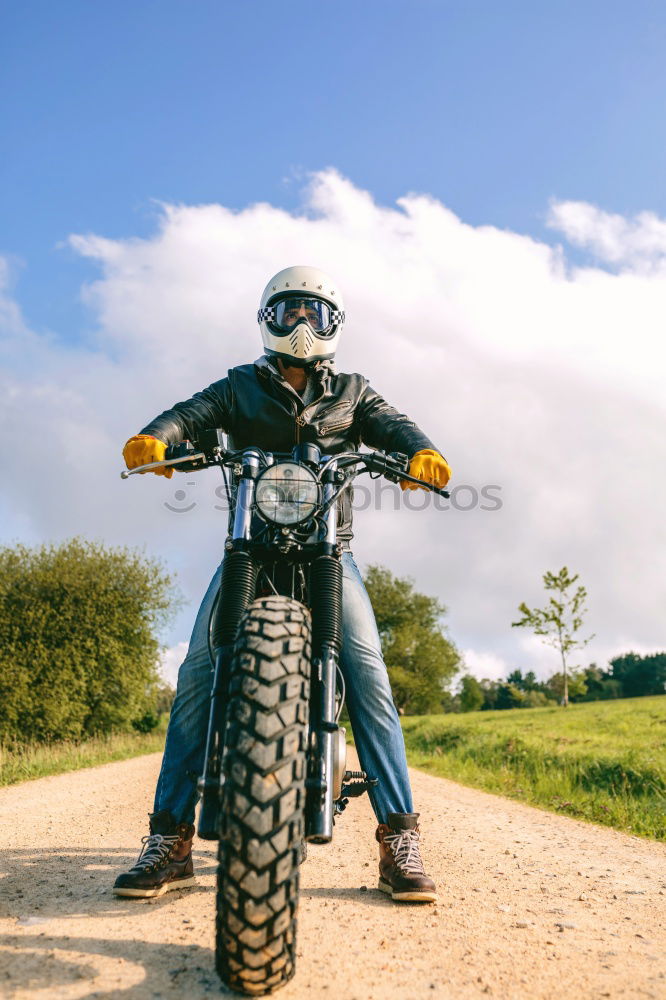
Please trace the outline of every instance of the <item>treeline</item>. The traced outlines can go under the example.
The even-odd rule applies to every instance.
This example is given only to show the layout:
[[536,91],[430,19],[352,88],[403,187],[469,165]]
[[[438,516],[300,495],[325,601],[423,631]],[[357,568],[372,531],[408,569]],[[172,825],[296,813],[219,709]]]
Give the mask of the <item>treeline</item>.
[[[642,656],[632,652],[612,659],[605,670],[593,663],[583,669],[568,674],[568,693],[570,702],[583,702],[666,694],[666,652]],[[479,680],[468,674],[462,677],[460,692],[450,698],[444,706],[445,711],[471,711],[538,707],[560,704],[564,689],[563,673],[555,673],[548,680],[539,682],[532,671],[523,674],[521,670],[513,670],[505,680]]]
[[394,702],[401,715],[416,715],[442,712],[451,696],[448,687],[462,666],[462,658],[442,621],[448,610],[437,598],[415,591],[412,579],[396,577],[385,567],[371,564],[363,577],[374,612],[383,654],[390,680]]
[[[159,679],[160,632],[181,602],[172,579],[161,564],[131,550],[75,539],[62,544],[30,548],[22,545],[0,548],[0,744],[75,740],[126,730],[150,731],[169,710],[174,691]],[[547,706],[562,702],[565,678],[558,672],[542,683],[533,672],[514,671],[504,680],[479,680],[466,673],[456,694],[450,691],[465,665],[443,622],[447,610],[436,598],[417,592],[411,579],[395,577],[383,566],[369,566],[364,578],[374,610],[396,706],[405,715]],[[593,665],[568,675],[569,699],[574,702],[663,694],[666,689],[666,652],[645,656],[630,653],[611,660],[606,670]]]
[[22,545],[0,548],[0,743],[73,740],[125,730],[147,731],[156,726],[161,708],[168,708],[170,692],[158,679],[160,645],[157,635],[180,602],[171,577],[160,564],[135,551],[74,539],[59,545],[32,549]]

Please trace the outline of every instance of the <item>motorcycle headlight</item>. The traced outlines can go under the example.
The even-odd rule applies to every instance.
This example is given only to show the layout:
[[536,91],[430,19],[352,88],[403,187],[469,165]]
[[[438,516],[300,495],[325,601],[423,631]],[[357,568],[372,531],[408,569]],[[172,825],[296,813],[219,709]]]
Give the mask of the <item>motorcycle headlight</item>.
[[289,462],[283,462],[270,467],[259,476],[256,483],[255,501],[259,513],[267,520],[280,525],[290,525],[299,523],[311,517],[319,501],[319,485],[313,472],[305,466]]

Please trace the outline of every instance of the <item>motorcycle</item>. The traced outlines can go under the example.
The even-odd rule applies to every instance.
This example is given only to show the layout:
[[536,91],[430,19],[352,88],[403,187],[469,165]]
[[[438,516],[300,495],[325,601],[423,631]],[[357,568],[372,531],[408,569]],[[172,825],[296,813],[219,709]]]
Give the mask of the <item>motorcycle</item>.
[[216,967],[223,984],[238,992],[257,996],[282,987],[295,973],[299,870],[308,843],[325,844],[332,840],[334,822],[352,798],[360,796],[378,782],[364,772],[346,770],[346,731],[339,723],[344,701],[344,682],[338,663],[342,640],[342,547],[337,538],[337,500],[359,473],[414,482],[448,498],[448,491],[429,486],[409,475],[406,454],[356,451],[327,456],[313,443],[297,443],[290,454],[268,453],[257,447],[226,451],[220,430],[212,430],[167,449],[165,459],[122,473],[123,478],[169,465],[189,473],[216,465],[222,469],[229,502],[230,522],[224,549],[221,584],[211,612],[208,634],[213,676],[204,770],[198,784],[201,795],[198,836],[219,842],[216,907]]

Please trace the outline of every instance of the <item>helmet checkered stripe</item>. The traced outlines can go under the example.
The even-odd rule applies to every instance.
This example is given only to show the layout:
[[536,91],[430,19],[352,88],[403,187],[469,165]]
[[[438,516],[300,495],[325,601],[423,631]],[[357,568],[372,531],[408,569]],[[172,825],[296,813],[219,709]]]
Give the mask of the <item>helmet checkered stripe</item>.
[[[258,322],[272,322],[275,318],[274,308],[271,305],[258,310],[257,317]],[[345,315],[344,311],[335,310],[331,310],[331,325],[335,325],[340,323],[344,323],[345,319]]]

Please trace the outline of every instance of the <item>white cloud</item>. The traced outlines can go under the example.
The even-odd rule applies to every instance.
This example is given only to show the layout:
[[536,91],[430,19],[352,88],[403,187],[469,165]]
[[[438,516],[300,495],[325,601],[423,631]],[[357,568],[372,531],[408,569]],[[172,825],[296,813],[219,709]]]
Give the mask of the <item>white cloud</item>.
[[553,228],[561,231],[572,245],[588,250],[602,261],[641,272],[666,274],[666,221],[647,211],[639,213],[631,220],[619,214],[609,213],[589,203],[574,201],[564,201],[552,203],[547,223]]
[[505,660],[491,652],[471,649],[463,650],[464,672],[471,674],[478,679],[500,680],[506,677],[511,670],[510,666]]
[[176,688],[179,669],[186,655],[189,643],[182,641],[171,647],[165,649],[162,654],[159,667],[160,676],[169,684],[174,688]]
[[348,320],[339,356],[340,369],[362,371],[388,399],[414,417],[449,457],[457,484],[501,486],[502,510],[398,510],[359,513],[355,551],[359,562],[381,561],[441,597],[450,609],[451,634],[461,648],[528,670],[539,656],[510,625],[519,602],[541,600],[541,574],[565,564],[580,572],[590,594],[591,659],[633,646],[663,647],[664,537],[661,494],[666,456],[663,383],[666,289],[660,240],[636,236],[638,223],[629,220],[606,237],[593,205],[586,214],[554,205],[550,218],[574,244],[602,248],[611,267],[572,267],[563,250],[514,232],[468,225],[431,197],[409,195],[395,207],[382,207],[332,170],[314,176],[298,215],[260,203],[237,213],[218,205],[163,206],[154,234],[146,239],[110,240],[94,235],[72,237],[74,247],[98,265],[100,277],[83,291],[98,327],[86,346],[68,349],[27,329],[8,289],[4,297],[3,426],[20,428],[20,446],[13,447],[1,499],[5,538],[48,539],[79,533],[113,542],[143,545],[178,571],[182,589],[192,602],[169,639],[173,647],[187,636],[200,595],[220,556],[225,527],[212,472],[167,480],[148,477],[119,481],[121,444],[157,413],[225,374],[227,367],[251,360],[261,351],[255,316],[259,294],[270,274],[290,263],[314,263],[333,273],[345,292]]

